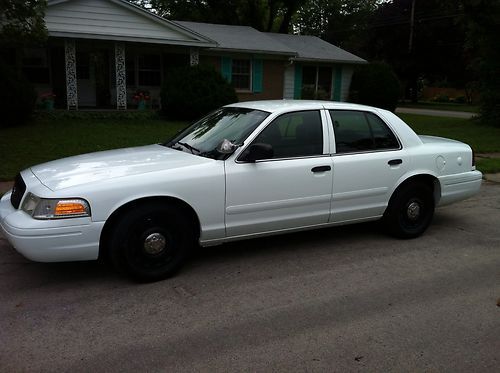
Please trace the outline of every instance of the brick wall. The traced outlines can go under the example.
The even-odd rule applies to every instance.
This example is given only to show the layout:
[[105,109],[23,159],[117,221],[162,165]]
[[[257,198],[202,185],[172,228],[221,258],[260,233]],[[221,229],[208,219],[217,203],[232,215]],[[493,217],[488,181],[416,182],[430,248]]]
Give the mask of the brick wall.
[[283,99],[283,93],[285,61],[265,60],[263,62],[263,90],[261,93],[243,92],[236,92],[240,101],[262,100],[271,99]]
[[[237,92],[237,94],[239,101],[263,100],[270,99],[282,99],[283,97],[284,73],[286,61],[272,60],[263,60],[263,89],[261,93],[245,92]],[[213,65],[217,71],[220,71],[221,65],[221,58],[216,56],[200,56],[200,64]]]

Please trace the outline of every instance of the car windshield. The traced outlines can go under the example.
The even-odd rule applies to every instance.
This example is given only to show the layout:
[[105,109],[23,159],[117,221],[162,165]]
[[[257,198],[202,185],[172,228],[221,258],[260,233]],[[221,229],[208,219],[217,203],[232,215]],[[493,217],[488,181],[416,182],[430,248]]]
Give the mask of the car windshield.
[[229,155],[220,152],[216,149],[225,140],[236,146],[240,146],[246,138],[270,113],[252,109],[229,107],[224,107],[213,112],[196,122],[164,145],[175,149],[210,158],[217,159],[224,159]]

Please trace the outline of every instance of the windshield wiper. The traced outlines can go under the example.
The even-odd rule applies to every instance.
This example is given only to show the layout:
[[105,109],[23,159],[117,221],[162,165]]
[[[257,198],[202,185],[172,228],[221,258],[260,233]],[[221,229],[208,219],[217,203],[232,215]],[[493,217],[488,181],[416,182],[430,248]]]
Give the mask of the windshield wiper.
[[199,154],[202,152],[198,149],[194,147],[187,143],[178,141],[174,144],[174,146],[178,144],[186,148],[191,151],[192,154],[196,154],[194,153],[195,151]]

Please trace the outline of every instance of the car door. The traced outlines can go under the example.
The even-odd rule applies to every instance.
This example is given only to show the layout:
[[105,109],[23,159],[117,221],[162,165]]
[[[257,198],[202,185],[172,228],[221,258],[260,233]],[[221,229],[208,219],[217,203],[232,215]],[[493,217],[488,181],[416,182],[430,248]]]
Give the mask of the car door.
[[317,110],[290,112],[279,116],[266,126],[245,149],[247,149],[253,144],[270,144],[273,148],[273,155],[268,158],[250,162],[243,161],[244,150],[235,158],[226,160],[226,233],[228,237],[263,233],[327,223],[329,219],[332,187],[332,162],[329,153],[328,130],[325,111]]
[[353,110],[330,110],[329,112],[334,135],[335,151],[333,158],[333,195],[330,222],[340,222],[378,217],[382,215],[385,210],[393,187],[408,169],[410,160],[397,137],[388,125],[376,113]]

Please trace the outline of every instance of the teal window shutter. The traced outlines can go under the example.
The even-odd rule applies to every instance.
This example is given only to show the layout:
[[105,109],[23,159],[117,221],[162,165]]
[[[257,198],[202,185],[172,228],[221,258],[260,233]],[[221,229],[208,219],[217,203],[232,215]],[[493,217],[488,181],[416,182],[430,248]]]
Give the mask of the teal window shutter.
[[341,101],[342,78],[342,67],[340,66],[335,68],[334,88],[333,95],[333,100],[336,101]]
[[295,70],[294,89],[294,99],[299,99],[301,98],[302,86],[302,66],[298,64],[295,64]]
[[263,90],[263,60],[261,59],[253,59],[252,62],[252,91],[255,93],[261,93]]
[[232,59],[229,57],[222,57],[221,62],[221,74],[225,80],[231,83],[232,77]]

